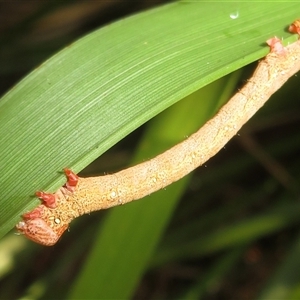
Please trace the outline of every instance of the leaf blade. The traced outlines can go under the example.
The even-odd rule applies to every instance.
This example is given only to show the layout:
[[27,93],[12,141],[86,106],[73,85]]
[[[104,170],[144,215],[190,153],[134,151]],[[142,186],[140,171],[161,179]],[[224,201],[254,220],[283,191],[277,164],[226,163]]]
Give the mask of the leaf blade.
[[4,96],[0,102],[0,127],[1,145],[0,145],[2,173],[0,178],[1,196],[0,236],[4,235],[17,221],[21,213],[32,208],[40,202],[33,196],[36,189],[56,190],[65,180],[59,170],[66,166],[79,171],[127,134],[172,104],[212,81],[264,55],[268,50],[260,45],[268,36],[276,34],[281,37],[289,36],[283,29],[286,24],[296,17],[296,3],[268,3],[260,4],[256,7],[246,3],[239,3],[240,18],[236,20],[229,19],[232,8],[222,2],[217,13],[213,4],[196,2],[194,3],[174,3],[120,21],[90,34],[58,53],[35,70]]

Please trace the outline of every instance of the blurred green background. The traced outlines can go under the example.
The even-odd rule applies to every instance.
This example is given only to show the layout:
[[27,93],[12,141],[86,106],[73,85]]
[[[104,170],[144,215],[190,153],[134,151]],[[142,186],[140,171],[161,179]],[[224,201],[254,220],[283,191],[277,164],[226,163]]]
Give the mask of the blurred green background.
[[[298,260],[300,253],[300,199],[299,195],[300,103],[299,77],[294,76],[289,81],[217,156],[188,176],[164,190],[132,204],[83,216],[74,222],[58,244],[50,248],[42,247],[14,234],[14,229],[0,240],[0,299],[295,299],[300,299],[300,270]],[[257,4],[257,15],[249,15],[248,39],[239,33],[243,28],[221,32],[229,39],[236,39],[237,46],[228,56],[233,56],[240,51],[240,59],[222,67],[224,78],[217,72],[202,75],[209,84],[170,107],[127,136],[82,171],[81,176],[101,175],[114,172],[134,163],[145,160],[167,149],[198,129],[251,75],[256,63],[238,68],[263,56],[268,50],[262,46],[268,36],[273,36],[273,28],[282,28],[282,35],[289,36],[281,22],[286,26],[296,18],[295,4],[270,5],[266,3]],[[62,48],[68,48],[76,40],[95,30],[132,15],[157,7],[156,13],[165,12],[175,3],[160,7],[163,1],[26,1],[0,2],[0,95],[11,89],[26,75]],[[11,228],[21,209],[26,211],[23,197],[18,208],[14,207],[14,199],[1,203],[1,228],[4,235]],[[216,2],[211,7],[217,12],[224,10],[228,19],[243,18],[244,3]],[[219,64],[221,69],[227,44],[221,43],[219,53],[214,49],[198,55],[206,57],[209,64]],[[206,27],[221,31],[225,26],[215,14],[206,16],[212,20]],[[61,184],[64,176],[53,174],[61,179],[52,178],[39,189]],[[182,1],[181,5],[195,4],[207,10],[207,3],[200,1]],[[255,45],[246,53],[242,47],[243,39]],[[208,43],[214,35],[198,36],[202,44]],[[37,167],[33,156],[28,168],[46,168],[41,162]],[[89,161],[84,159],[73,163],[79,169]],[[1,150],[3,156],[10,146],[2,143]],[[265,28],[270,23],[271,33],[257,28]],[[0,112],[0,122],[5,119],[5,110]],[[216,53],[220,56],[214,61],[208,60]],[[63,140],[56,146],[59,150],[64,147]],[[5,196],[7,192],[1,184],[1,194]],[[170,27],[169,35],[174,35],[175,29]],[[31,199],[31,208],[39,202]],[[156,92],[149,81],[149,91]],[[2,164],[2,173],[9,173]],[[22,178],[18,178],[16,183],[22,185]],[[9,177],[11,184],[15,184],[15,180]],[[14,135],[14,127],[9,134]],[[165,54],[157,53],[158,58]]]

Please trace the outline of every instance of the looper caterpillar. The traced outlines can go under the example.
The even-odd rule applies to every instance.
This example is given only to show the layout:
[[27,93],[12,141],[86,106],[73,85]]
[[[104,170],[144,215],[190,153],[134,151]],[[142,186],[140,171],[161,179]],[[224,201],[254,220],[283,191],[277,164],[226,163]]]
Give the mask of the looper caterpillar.
[[[38,243],[49,246],[55,244],[74,218],[89,212],[104,209],[123,204],[142,198],[180,179],[204,163],[224,146],[270,97],[276,91],[292,76],[300,69],[300,40],[286,47],[282,46],[281,41],[277,38],[272,38],[267,41],[271,51],[264,59],[260,61],[254,73],[245,86],[224,105],[217,114],[195,133],[184,141],[165,152],[150,160],[111,175],[85,178],[79,177],[68,169],[64,169],[68,182],[54,194],[39,192],[35,194],[44,202],[33,210],[23,215],[23,220],[16,225],[17,230],[28,238]],[[300,30],[300,21],[295,21],[290,27],[290,31],[299,34]]]

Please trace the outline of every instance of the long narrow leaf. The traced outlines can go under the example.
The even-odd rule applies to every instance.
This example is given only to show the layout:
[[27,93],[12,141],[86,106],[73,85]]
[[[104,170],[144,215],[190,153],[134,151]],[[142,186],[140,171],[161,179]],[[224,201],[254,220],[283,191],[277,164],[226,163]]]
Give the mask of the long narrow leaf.
[[[263,45],[264,41],[271,36],[275,35],[286,38],[288,34],[283,28],[297,16],[297,3],[242,3],[236,4],[218,3],[218,10],[213,2],[180,2],[164,6],[120,21],[94,32],[71,45],[53,57],[35,70],[3,97],[0,102],[0,162],[1,168],[0,183],[1,189],[0,236],[4,235],[18,220],[20,215],[40,202],[32,196],[37,189],[56,190],[65,180],[60,171],[63,167],[70,167],[75,171],[79,171],[127,134],[172,104],[205,85],[230,72],[263,56],[268,50]],[[238,17],[233,17],[232,12],[238,12]]]

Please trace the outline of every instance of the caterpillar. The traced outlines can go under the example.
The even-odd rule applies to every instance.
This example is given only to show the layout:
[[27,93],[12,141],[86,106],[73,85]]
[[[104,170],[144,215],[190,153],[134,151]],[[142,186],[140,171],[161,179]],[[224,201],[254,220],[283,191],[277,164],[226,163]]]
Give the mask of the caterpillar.
[[[216,115],[195,133],[181,143],[152,159],[114,174],[96,177],[81,178],[69,169],[64,169],[67,180],[66,184],[53,194],[40,191],[36,192],[36,196],[42,200],[41,204],[31,211],[22,215],[23,220],[16,225],[17,231],[33,241],[46,246],[54,245],[59,239],[74,218],[90,212],[124,204],[144,197],[180,179],[204,163],[224,146],[270,97],[275,92],[293,75],[300,69],[300,40],[286,47],[281,44],[281,40],[275,37],[268,40],[267,43],[270,47],[270,52],[264,59],[260,61],[253,75],[242,89],[235,94],[219,111]],[[290,31],[299,34],[300,30],[300,23],[298,19],[290,27]]]

